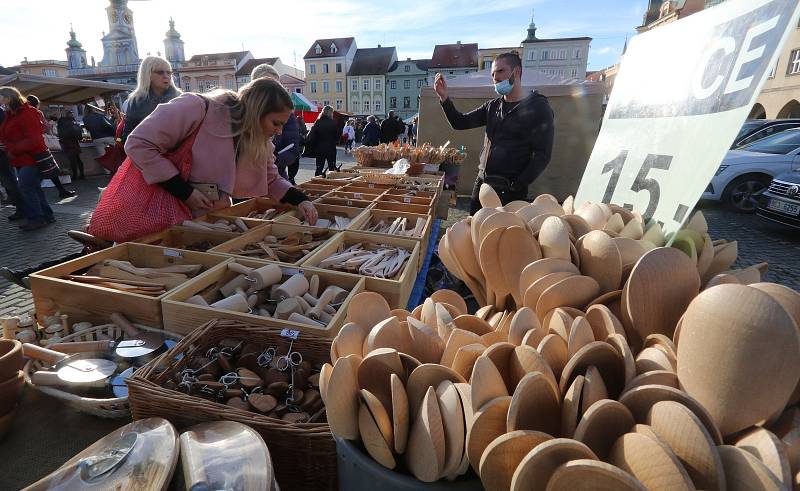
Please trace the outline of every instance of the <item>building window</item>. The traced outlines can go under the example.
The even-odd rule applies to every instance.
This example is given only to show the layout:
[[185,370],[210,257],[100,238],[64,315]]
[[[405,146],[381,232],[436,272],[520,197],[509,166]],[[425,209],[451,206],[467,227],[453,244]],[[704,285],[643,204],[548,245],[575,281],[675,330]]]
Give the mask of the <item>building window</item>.
[[561,49],[559,52],[559,59],[565,60],[566,58],[567,60],[567,50],[565,49]]
[[390,100],[390,109],[396,109],[397,107],[397,98],[395,97],[391,97]]
[[336,110],[339,110],[339,112],[342,108],[343,102],[341,99],[337,99],[336,102]]
[[335,80],[336,91],[337,93],[341,93],[343,88],[342,86],[342,82],[341,80],[337,80],[336,82]]
[[408,79],[404,80],[404,89],[410,89],[411,85],[410,84],[410,80],[406,80]]
[[233,90],[233,80],[231,79],[227,79],[226,82],[226,89],[229,90]]
[[483,69],[490,69],[492,64],[492,61],[488,60],[484,60],[483,65]]
[[310,84],[311,93],[316,93],[317,91],[317,82],[315,81],[311,81]]
[[788,74],[792,75],[800,73],[800,49],[796,49],[791,52],[790,59]]
[[573,67],[572,69],[571,76],[573,78],[577,78],[578,73],[578,69],[577,67]]
[[543,61],[549,60],[550,56],[550,54],[548,50],[542,50],[541,56],[541,60],[545,60]]
[[329,73],[329,65],[326,63],[322,65],[323,73],[325,74]]
[[369,90],[370,82],[369,80],[364,80],[363,83],[363,90]]
[[329,82],[327,81],[323,81],[323,93],[328,93],[329,91]]
[[351,82],[351,91],[355,91],[354,92],[358,90],[358,83],[357,79],[352,79]]
[[531,49],[528,53],[527,59],[529,60],[527,61],[535,61],[536,59],[536,51],[535,49]]
[[403,100],[403,108],[410,108],[410,98],[409,96],[405,96]]
[[328,100],[324,100],[323,102],[323,106],[330,106],[330,101]]
[[340,63],[336,63],[336,73],[341,73],[342,71],[342,64]]
[[424,81],[424,79],[421,79],[417,80],[417,89],[422,88]]
[[337,45],[336,47],[335,43],[332,43],[330,47],[330,52],[332,53],[336,53],[338,50]]
[[365,113],[369,113],[370,109],[370,102],[369,100],[365,100],[363,103],[363,109]]
[[312,74],[316,74],[316,65],[312,63],[312,64],[309,65],[309,73]]
[[297,93],[301,93],[302,95],[302,88],[296,88],[295,91]]
[[351,105],[353,113],[358,111],[358,102],[356,101],[352,101]]
[[581,57],[581,50],[580,48],[576,48],[574,51],[574,58],[576,59],[580,59]]
[[381,90],[381,81],[380,79],[376,79],[374,83],[374,90],[378,91]]
[[190,81],[186,80],[184,84],[184,91],[188,92],[191,91],[191,85]]
[[320,45],[318,43],[315,47],[315,52],[316,54],[320,54],[322,53],[322,49]]
[[779,62],[774,66],[773,66],[768,76],[770,79],[775,77],[777,70]]
[[375,110],[378,114],[379,113],[382,111],[382,104],[380,100],[376,100],[375,103]]
[[406,72],[410,72],[410,65],[405,65],[404,67],[404,71]]
[[390,88],[393,89],[397,89],[397,82],[396,80],[392,80],[390,83]]

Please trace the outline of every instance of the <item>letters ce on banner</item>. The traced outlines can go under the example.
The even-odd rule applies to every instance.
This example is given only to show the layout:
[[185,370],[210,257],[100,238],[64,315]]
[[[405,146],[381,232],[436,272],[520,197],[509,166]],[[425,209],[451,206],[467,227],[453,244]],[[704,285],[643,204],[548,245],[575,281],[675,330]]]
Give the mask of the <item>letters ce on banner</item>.
[[652,30],[633,38],[622,60],[600,132],[576,196],[576,203],[595,202],[615,202],[642,212],[643,218],[657,220],[668,234],[679,230],[705,189],[758,96],[768,73],[775,65],[781,49],[791,31],[797,27],[800,10],[800,0],[729,0],[724,3],[676,22]]

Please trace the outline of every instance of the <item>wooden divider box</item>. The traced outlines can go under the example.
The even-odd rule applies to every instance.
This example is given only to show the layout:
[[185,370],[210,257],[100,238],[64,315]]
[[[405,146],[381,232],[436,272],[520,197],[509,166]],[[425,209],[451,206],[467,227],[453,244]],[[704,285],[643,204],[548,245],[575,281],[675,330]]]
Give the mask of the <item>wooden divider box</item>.
[[329,198],[336,198],[366,201],[376,201],[383,195],[383,191],[378,190],[377,192],[366,192],[354,191],[352,192],[339,189],[339,190],[332,191],[325,196]]
[[406,249],[411,255],[395,279],[387,279],[377,278],[346,272],[340,272],[353,277],[362,277],[366,278],[365,289],[382,294],[392,308],[406,308],[413,286],[416,280],[420,258],[421,245],[419,241],[390,236],[381,236],[361,232],[345,231],[326,243],[301,264],[306,268],[318,268],[320,263],[337,252],[340,248],[346,248],[355,244],[361,243],[374,247],[381,245],[396,246]]
[[[335,216],[350,218],[350,222],[345,229],[354,225],[360,225],[367,217],[366,210],[362,208],[349,207],[336,205],[330,205],[315,203],[313,204],[317,210],[319,218],[328,220],[332,223],[328,228],[335,230],[339,230],[335,225]],[[301,220],[305,220],[302,214],[297,208],[284,214],[283,216],[289,215]],[[303,225],[308,226],[304,222]]]
[[71,274],[80,274],[96,264],[108,259],[125,260],[138,267],[163,267],[173,265],[199,264],[203,266],[203,271],[190,281],[200,278],[208,273],[210,268],[230,260],[227,256],[166,248],[134,243],[125,243],[39,271],[31,275],[31,287],[38,315],[50,315],[56,311],[74,318],[89,321],[98,324],[107,323],[110,314],[117,312],[124,314],[131,321],[154,327],[162,327],[161,299],[167,294],[156,297],[133,293],[129,293],[90,284],[75,282],[61,278]]
[[138,243],[185,250],[192,251],[205,252],[240,235],[236,233],[211,231],[200,230],[183,226],[175,226],[161,232],[132,241]]
[[351,182],[351,178],[341,178],[339,179],[327,178],[316,176],[306,183],[313,184],[332,185],[336,185],[337,187],[345,185]]
[[[237,218],[242,221],[249,230],[251,230],[268,223],[262,220],[253,219],[242,217],[237,217],[222,215],[215,213],[211,213],[194,219],[192,222],[197,222],[201,224],[208,223],[216,223],[223,222],[230,225],[235,225],[234,220]],[[184,222],[182,226],[190,228],[196,228],[201,229],[191,224]],[[230,233],[240,234],[244,232],[237,228]],[[225,231],[220,229],[214,231]]]
[[390,184],[383,184],[369,183],[361,181],[355,181],[340,188],[341,191],[356,192],[356,191],[374,194],[379,194],[384,191],[388,191],[394,189]]
[[[430,215],[381,210],[373,208],[365,211],[365,216],[361,223],[352,224],[347,230],[362,232],[368,234],[373,234],[379,237],[393,237],[416,240],[421,242],[421,256],[425,254],[429,241],[433,219]],[[425,223],[420,236],[406,236],[369,231],[368,229],[381,221],[391,224],[396,218],[406,218],[406,230],[412,230],[416,227],[417,219],[422,219]],[[422,261],[419,261],[419,267],[422,267]]]
[[[347,309],[354,295],[364,290],[365,279],[357,276],[310,268],[302,268],[265,261],[236,258],[230,258],[194,281],[188,282],[168,295],[163,299],[164,323],[165,329],[180,334],[187,334],[207,321],[214,319],[232,319],[261,326],[295,329],[305,334],[309,334],[325,338],[332,338],[337,335],[344,322]],[[279,264],[284,271],[283,281],[293,274],[301,273],[310,279],[315,275],[319,277],[319,293],[330,285],[338,286],[350,292],[348,296],[326,327],[322,328],[254,314],[214,308],[194,304],[186,303],[187,299],[208,289],[216,289],[238,275],[227,267],[229,262],[235,262],[250,268],[256,268],[269,264]]]
[[433,207],[433,198],[422,197],[406,196],[401,196],[384,194],[376,201],[381,202],[402,204],[404,205],[408,204],[421,206],[425,206],[429,208]]
[[273,209],[279,212],[276,216],[290,210],[294,207],[288,204],[278,202],[270,198],[265,198],[253,198],[224,209],[214,212],[218,215],[225,216],[234,216],[245,217],[254,212],[260,214],[264,214],[268,209]]
[[[241,235],[230,240],[211,249],[209,252],[227,255],[227,256],[248,257],[247,255],[235,252],[250,244],[254,244],[263,240],[267,236],[272,235],[278,237],[285,237],[294,233],[309,233],[313,235],[313,241],[321,241],[324,243],[311,247],[307,254],[303,254],[301,258],[297,261],[291,261],[280,259],[273,259],[274,261],[289,264],[299,264],[321,247],[336,234],[336,232],[325,228],[312,227],[280,223],[269,223],[264,226]],[[259,260],[271,260],[266,258],[250,257],[250,259]]]
[[404,212],[418,214],[430,214],[431,208],[426,205],[407,203],[399,203],[380,200],[374,203],[373,209],[395,212]]
[[398,188],[393,187],[385,192],[384,197],[389,198],[399,197],[401,198],[406,197],[410,197],[431,199],[435,199],[437,193],[432,191],[422,191],[410,189]]
[[304,191],[311,190],[315,190],[328,192],[333,190],[338,189],[343,186],[337,184],[324,184],[316,183],[309,181],[298,185],[297,188]]
[[343,206],[364,209],[371,207],[373,205],[373,201],[339,198],[324,196],[314,202],[315,205],[320,204]]

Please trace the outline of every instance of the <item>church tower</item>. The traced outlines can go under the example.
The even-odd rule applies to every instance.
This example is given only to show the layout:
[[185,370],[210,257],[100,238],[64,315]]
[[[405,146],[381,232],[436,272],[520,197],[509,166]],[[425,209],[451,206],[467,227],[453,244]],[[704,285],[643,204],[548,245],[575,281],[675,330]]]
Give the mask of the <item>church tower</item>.
[[180,38],[180,34],[175,29],[175,22],[171,17],[169,23],[170,29],[166,32],[166,36],[164,40],[165,52],[165,57],[175,68],[177,63],[185,62],[184,47],[184,43]]
[[132,11],[127,7],[128,0],[110,0],[110,4],[106,8],[109,26],[109,32],[102,39],[104,54],[100,66],[115,66],[137,64],[139,63],[138,47],[136,39]]
[[526,39],[522,41],[522,43],[531,42],[537,40],[536,35],[536,30],[537,30],[533,17],[533,11],[532,14],[531,22],[527,30],[527,35]]
[[68,47],[65,50],[67,56],[68,66],[69,69],[78,69],[87,67],[86,56],[86,51],[82,48],[82,44],[76,39],[76,34],[71,26],[70,33],[70,39],[67,43]]

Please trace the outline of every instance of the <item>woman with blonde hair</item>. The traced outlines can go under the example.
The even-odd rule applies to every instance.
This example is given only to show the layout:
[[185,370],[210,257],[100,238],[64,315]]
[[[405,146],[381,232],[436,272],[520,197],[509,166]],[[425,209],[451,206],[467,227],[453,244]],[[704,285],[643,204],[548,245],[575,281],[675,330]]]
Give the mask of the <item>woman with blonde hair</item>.
[[171,64],[165,59],[158,56],[147,56],[141,62],[137,77],[137,87],[129,96],[127,100],[127,111],[125,115],[124,127],[122,135],[123,144],[132,131],[160,104],[167,103],[182,93],[180,89],[174,85]]
[[[271,138],[280,134],[293,109],[292,101],[287,91],[276,81],[264,78],[253,81],[241,88],[239,94],[221,89],[205,95],[186,93],[160,106],[131,133],[125,145],[128,158],[103,195],[89,226],[89,232],[103,239],[120,242],[165,229],[186,219],[229,206],[232,198],[268,196],[278,201],[297,206],[312,225],[317,221],[317,211],[304,194],[278,175]],[[149,186],[144,192],[134,193],[127,190],[124,181],[138,176]],[[164,190],[173,201],[165,205],[145,196],[153,191],[154,186]],[[180,204],[178,212],[172,213],[165,209],[175,209],[175,203]]]

